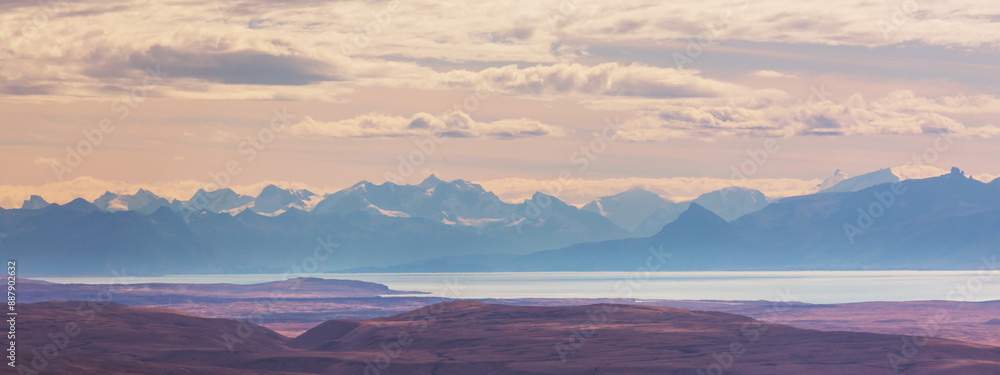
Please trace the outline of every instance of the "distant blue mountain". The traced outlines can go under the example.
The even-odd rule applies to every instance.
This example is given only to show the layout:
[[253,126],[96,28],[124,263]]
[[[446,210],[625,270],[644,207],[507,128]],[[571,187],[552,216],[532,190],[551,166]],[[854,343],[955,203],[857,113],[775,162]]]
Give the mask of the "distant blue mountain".
[[694,203],[713,212],[727,221],[732,221],[747,214],[758,211],[770,204],[772,200],[758,190],[740,187],[727,187],[722,189],[703,194],[691,201],[661,206],[648,215],[632,232],[635,237],[647,237],[658,232],[667,224],[675,220]]
[[[730,223],[708,214],[708,210],[692,204],[691,208],[657,234],[648,238],[576,245],[563,249],[528,255],[509,264],[509,269],[582,270],[609,270],[632,271],[641,266],[649,247],[663,247],[674,255],[664,268],[678,270],[786,269],[939,269],[975,267],[982,258],[996,254],[1000,236],[1000,188],[966,177],[956,168],[949,174],[929,179],[900,181],[876,185],[856,192],[816,194],[782,199],[757,212],[746,215]],[[535,258],[541,254],[548,254],[545,262]],[[572,267],[564,259],[572,259]]]
[[651,263],[661,270],[912,269],[976,269],[984,258],[994,259],[1000,238],[1000,183],[983,183],[967,177],[957,168],[950,173],[939,177],[898,181],[876,185],[855,192],[823,193],[781,199],[758,211],[728,222],[696,202],[657,233],[649,237],[585,243],[558,249],[537,252],[488,265],[491,271],[633,271],[646,269]]
[[24,201],[22,204],[21,209],[39,209],[44,208],[51,205],[41,197],[37,195],[31,195],[29,199]]
[[[850,192],[829,192],[786,198],[772,202],[751,191],[725,191],[699,198],[653,235],[634,239],[599,213],[582,210],[540,192],[519,204],[505,203],[477,185],[459,180],[447,182],[432,177],[418,185],[362,183],[318,200],[302,194],[285,194],[275,187],[265,196],[276,210],[265,214],[249,208],[256,204],[236,194],[220,194],[222,206],[242,204],[248,208],[235,215],[206,209],[187,215],[177,211],[177,202],[162,206],[160,199],[143,194],[143,199],[107,200],[109,207],[135,206],[137,210],[109,211],[82,199],[36,208],[0,210],[0,252],[23,263],[22,272],[38,274],[158,274],[287,272],[308,265],[303,271],[373,270],[386,269],[414,272],[459,271],[603,271],[670,270],[900,269],[958,269],[975,267],[982,258],[995,256],[1000,237],[1000,182],[981,183],[956,170],[939,177],[885,183]],[[765,207],[730,221],[706,205],[719,201],[726,192],[725,203],[739,202],[748,208]],[[316,206],[311,212],[297,207],[307,201]]]
[[191,200],[169,202],[143,189],[133,195],[105,194],[93,204],[82,199],[38,209],[0,210],[0,233],[11,234],[0,243],[1,252],[24,262],[24,273],[106,274],[112,271],[154,274],[168,273],[285,272],[311,258],[319,240],[341,244],[334,254],[315,265],[318,272],[339,269],[396,265],[427,258],[488,253],[520,254],[582,242],[626,237],[628,233],[597,213],[583,211],[556,198],[539,193],[519,204],[505,203],[481,186],[460,180],[446,182],[432,176],[419,185],[373,184],[366,182],[321,198],[305,190],[285,190],[271,184],[256,197],[241,196],[227,189],[210,192],[199,191]]
[[[667,200],[652,192],[639,188],[633,188],[624,192],[609,196],[601,197],[583,206],[583,210],[597,213],[606,217],[620,227],[631,232],[640,226],[644,220],[659,209],[669,207],[676,207],[677,203]],[[662,224],[657,228],[662,228]]]

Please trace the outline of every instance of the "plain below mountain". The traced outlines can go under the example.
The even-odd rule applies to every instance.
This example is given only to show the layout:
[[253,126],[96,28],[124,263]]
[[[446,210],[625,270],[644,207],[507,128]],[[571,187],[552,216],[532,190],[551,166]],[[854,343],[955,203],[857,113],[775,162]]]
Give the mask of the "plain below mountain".
[[48,374],[174,374],[263,375],[396,373],[409,374],[607,374],[723,372],[731,367],[741,374],[862,374],[904,372],[908,374],[1000,374],[1000,348],[937,338],[922,339],[919,352],[889,361],[911,337],[859,332],[825,332],[763,322],[739,315],[664,307],[608,304],[548,307],[494,305],[471,301],[448,301],[392,316],[366,320],[329,320],[291,339],[251,322],[201,317],[172,310],[125,306],[113,303],[47,302],[20,306],[23,316],[32,317],[19,325],[18,347],[35,349],[70,342],[48,359],[26,350],[18,363],[21,368]]

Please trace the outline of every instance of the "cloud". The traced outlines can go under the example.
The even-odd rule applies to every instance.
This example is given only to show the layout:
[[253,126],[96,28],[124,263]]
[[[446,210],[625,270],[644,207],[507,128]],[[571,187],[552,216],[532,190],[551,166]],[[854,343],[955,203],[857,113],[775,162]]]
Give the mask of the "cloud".
[[911,90],[896,90],[877,100],[877,105],[882,109],[897,111],[914,111],[965,114],[1000,113],[1000,98],[989,95],[968,95],[964,94],[948,95],[937,97],[924,97],[918,96]]
[[212,136],[208,138],[211,142],[228,143],[234,143],[239,141],[240,139],[239,135],[230,131],[219,129],[218,128]]
[[408,117],[397,116],[378,113],[371,113],[337,121],[323,122],[308,116],[291,127],[290,132],[302,136],[323,136],[341,138],[379,138],[417,136],[433,136],[455,138],[479,138],[510,139],[547,136],[561,136],[566,135],[561,128],[528,119],[504,119],[491,122],[479,122],[461,111],[439,116],[421,112]]
[[62,164],[63,162],[56,158],[46,157],[38,157],[32,162],[36,165],[45,167],[49,167]]
[[698,71],[656,67],[635,63],[627,65],[616,63],[607,63],[590,66],[573,63],[550,64],[521,68],[514,64],[496,68],[489,68],[476,72],[457,70],[440,74],[442,82],[454,86],[474,88],[482,85],[502,92],[520,95],[548,95],[571,94],[664,98],[693,97],[716,97],[735,92],[743,92],[748,90],[735,84],[705,78],[700,76]]
[[[754,3],[710,0],[696,7],[670,2],[559,4],[514,0],[469,7],[459,1],[407,1],[392,9],[389,2],[295,0],[278,2],[255,1],[171,2],[134,3],[122,0],[100,2],[60,2],[53,13],[47,7],[11,5],[0,14],[0,40],[12,40],[8,48],[1,48],[0,95],[75,98],[109,98],[130,90],[146,65],[159,64],[171,79],[149,95],[191,99],[302,100],[338,101],[358,88],[469,88],[488,81],[503,93],[524,96],[575,95],[656,98],[717,97],[747,90],[739,85],[707,78],[698,72],[638,64],[600,63],[585,54],[602,46],[647,47],[682,44],[711,34],[710,42],[738,41],[816,45],[893,45],[906,42],[965,47],[971,50],[995,51],[1000,27],[986,2],[977,7],[953,4],[921,4],[886,36],[878,23],[897,19],[894,8],[877,2],[851,1],[843,5],[813,4],[802,6],[789,0],[762,0]],[[759,70],[758,76],[778,77],[787,73]],[[663,65],[674,65],[665,52]],[[342,47],[351,47],[356,53],[345,54]],[[587,65],[559,61],[587,61]]]
[[343,79],[331,64],[302,56],[269,54],[264,52],[250,50],[215,52],[183,52],[170,47],[156,45],[143,52],[132,53],[128,58],[127,65],[133,69],[141,70],[156,66],[175,77],[186,77],[195,78],[210,82],[229,84],[280,85],[298,86],[327,81],[334,81]]
[[759,190],[769,197],[786,197],[814,193],[816,185],[820,183],[821,179],[762,178],[739,180],[705,177],[674,177],[672,178],[633,178],[545,180],[541,179],[512,178],[476,181],[486,189],[492,191],[504,200],[513,203],[518,203],[528,198],[537,191],[545,192],[571,204],[582,205],[599,197],[613,195],[632,188],[642,188],[658,194],[667,199],[677,202],[692,200],[702,194],[732,186],[740,186]]
[[754,76],[765,78],[797,78],[797,76],[790,74],[783,73],[771,70],[762,70],[754,72]]
[[[1000,24],[991,21],[992,4],[986,0],[974,0],[970,3],[931,3],[920,1],[901,1],[893,3],[852,0],[834,3],[815,3],[803,4],[788,0],[757,0],[751,1],[709,0],[701,2],[697,8],[674,2],[659,2],[650,0],[632,3],[627,7],[614,3],[597,3],[582,7],[561,23],[560,32],[580,39],[608,41],[663,40],[689,40],[706,39],[710,41],[740,40],[753,42],[826,45],[883,46],[908,43],[975,48],[997,48],[1000,43],[994,36],[1000,31]],[[642,26],[622,29],[621,24]]]
[[903,90],[892,92],[873,101],[866,100],[860,93],[854,94],[841,103],[825,100],[798,101],[790,99],[769,101],[767,105],[752,101],[741,103],[735,100],[724,103],[716,102],[665,104],[657,111],[641,111],[634,117],[625,121],[620,129],[619,138],[630,141],[661,141],[673,139],[693,139],[712,140],[722,137],[783,137],[799,135],[843,136],[860,135],[949,134],[964,137],[991,138],[1000,135],[1000,127],[992,124],[968,125],[944,114],[955,113],[1000,113],[996,98],[984,96],[968,97],[963,95],[932,98],[914,96],[912,92]]

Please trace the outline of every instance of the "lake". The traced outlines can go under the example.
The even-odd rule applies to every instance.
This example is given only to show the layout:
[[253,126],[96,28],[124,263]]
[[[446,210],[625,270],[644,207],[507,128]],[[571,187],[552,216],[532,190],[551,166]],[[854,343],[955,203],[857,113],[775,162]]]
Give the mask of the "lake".
[[[454,290],[446,295],[472,299],[491,298],[616,298],[698,300],[790,300],[812,303],[835,303],[877,301],[944,300],[969,301],[1000,300],[1000,272],[994,271],[810,271],[710,272],[659,272],[640,274],[625,272],[520,272],[498,273],[427,273],[301,274],[305,277],[360,280],[384,284],[395,290],[420,291],[440,295],[451,285]],[[36,279],[59,283],[113,284],[154,283],[223,283],[246,284],[282,280],[282,274],[242,274],[238,275],[180,275],[149,277],[82,276],[78,277],[31,277]]]

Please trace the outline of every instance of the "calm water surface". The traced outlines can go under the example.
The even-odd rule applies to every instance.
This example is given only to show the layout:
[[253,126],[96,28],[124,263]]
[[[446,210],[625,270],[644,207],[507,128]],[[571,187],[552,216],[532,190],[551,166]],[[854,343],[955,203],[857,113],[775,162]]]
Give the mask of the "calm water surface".
[[[461,298],[617,298],[707,300],[791,300],[813,303],[833,303],[877,301],[942,300],[966,300],[973,301],[1000,300],[1000,272],[970,271],[785,271],[781,272],[661,272],[642,274],[623,272],[537,272],[481,273],[309,274],[303,276],[333,279],[353,279],[384,284],[395,290],[430,292],[434,295],[456,295],[444,292],[451,284]],[[59,283],[119,284],[142,283],[222,283],[245,284],[283,280],[282,274],[248,274],[244,275],[181,275],[150,277],[87,276],[83,277],[33,277],[42,280]]]

